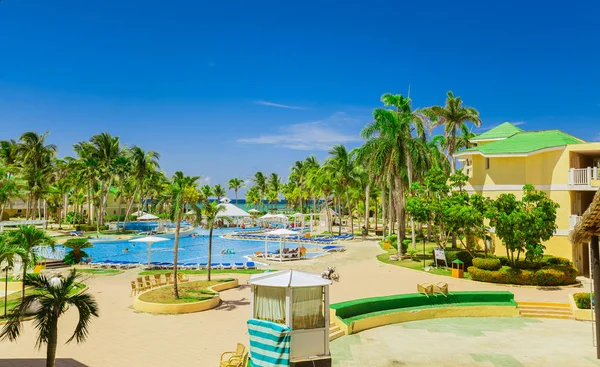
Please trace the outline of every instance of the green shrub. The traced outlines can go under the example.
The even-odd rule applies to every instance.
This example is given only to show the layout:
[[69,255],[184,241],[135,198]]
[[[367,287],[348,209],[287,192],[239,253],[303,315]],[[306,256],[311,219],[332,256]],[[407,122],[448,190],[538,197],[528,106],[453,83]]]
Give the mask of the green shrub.
[[[65,256],[63,259],[63,262],[69,265],[74,265],[78,263],[78,262],[74,255],[73,251],[69,251]],[[80,252],[81,256],[81,259],[89,258],[89,256],[85,251],[81,250]]]
[[[75,227],[76,231],[93,232],[95,232],[97,229],[96,225],[92,225],[82,224],[80,225],[78,225]],[[108,228],[108,226],[104,225],[106,226],[99,226],[99,230],[101,231],[109,229]]]
[[525,260],[518,260],[520,261],[516,261],[516,267],[517,269],[528,270],[534,270],[534,271],[542,269],[545,265],[543,262],[533,262]]
[[397,241],[397,235],[393,234],[395,235],[391,235],[386,237],[386,241],[392,242],[392,243]]
[[534,276],[536,285],[545,286],[553,286],[568,285],[576,283],[577,270],[572,267],[561,265],[557,265],[550,267],[546,268],[536,271]]
[[446,248],[445,255],[446,253],[446,258],[449,265],[455,260],[458,259],[464,263],[464,268],[466,269],[469,267],[473,265],[473,257],[466,251],[458,249],[453,250],[447,249]]
[[488,270],[473,266],[468,268],[468,272],[473,280],[494,283],[524,285],[553,286],[567,285],[576,283],[577,270],[573,267],[560,265],[556,265],[551,267],[547,267],[536,271],[520,269],[514,269],[507,266],[502,266],[498,271]]
[[570,266],[572,265],[571,261],[565,258],[557,257],[552,257],[545,260],[545,263],[549,265],[561,265]]
[[573,296],[576,304],[579,309],[591,309],[591,296],[593,296],[589,293],[575,293]]
[[501,269],[502,265],[500,260],[499,259],[487,258],[474,258],[472,262],[474,267],[476,267],[483,270],[487,270],[496,271]]
[[410,239],[406,239],[402,241],[402,253],[405,254],[407,253],[408,248],[411,243],[412,245],[412,240]]
[[502,266],[509,266],[509,261],[507,257],[505,256],[498,256],[500,257],[496,257],[500,260]]

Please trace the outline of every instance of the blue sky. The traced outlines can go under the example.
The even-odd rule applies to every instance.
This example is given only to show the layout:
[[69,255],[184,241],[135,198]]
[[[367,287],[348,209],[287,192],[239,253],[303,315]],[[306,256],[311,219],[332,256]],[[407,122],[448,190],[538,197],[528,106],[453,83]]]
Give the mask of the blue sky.
[[600,140],[600,22],[596,21],[600,8],[597,2],[519,1],[439,1],[299,2],[264,1],[250,2],[71,0],[4,0],[0,2],[0,139],[15,138],[25,130],[50,131],[49,141],[58,144],[61,155],[72,155],[71,145],[104,130],[120,137],[124,143],[160,151],[163,170],[170,174],[177,170],[204,177],[211,183],[222,183],[234,176],[246,178],[258,170],[286,175],[292,163],[310,154],[325,158],[327,147],[340,142],[351,147],[360,145],[359,133],[384,92],[406,93],[409,85],[414,108],[444,103],[445,92],[450,89],[480,111],[484,130],[505,121],[517,122],[526,130],[558,128],[588,140]]

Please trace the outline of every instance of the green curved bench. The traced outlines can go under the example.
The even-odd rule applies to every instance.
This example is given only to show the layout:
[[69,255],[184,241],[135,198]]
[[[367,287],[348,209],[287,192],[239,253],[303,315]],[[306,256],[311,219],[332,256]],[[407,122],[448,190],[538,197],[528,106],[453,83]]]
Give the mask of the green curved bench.
[[367,329],[395,323],[435,318],[460,317],[515,317],[520,314],[512,292],[502,291],[497,292],[487,291],[479,292],[452,292],[446,296],[440,295],[432,295],[428,297],[419,293],[360,299],[338,303],[330,305],[331,320],[347,334],[351,334]]

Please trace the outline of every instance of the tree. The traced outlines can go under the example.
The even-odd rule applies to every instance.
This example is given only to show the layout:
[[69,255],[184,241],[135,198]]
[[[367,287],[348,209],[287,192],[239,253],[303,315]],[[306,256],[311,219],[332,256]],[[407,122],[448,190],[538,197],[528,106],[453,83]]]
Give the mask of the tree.
[[0,166],[0,221],[3,220],[3,217],[6,205],[17,195],[19,191],[17,183],[14,176],[10,174],[6,168]]
[[542,243],[552,237],[556,229],[556,213],[559,205],[547,197],[544,192],[536,190],[534,186],[528,184],[523,187],[523,195],[522,200],[518,200],[514,194],[502,194],[491,204],[487,213],[491,226],[495,227],[496,236],[501,239],[505,248],[510,262],[515,266],[521,254],[525,253],[527,258],[532,261],[540,259],[545,248]]
[[308,166],[305,161],[296,161],[294,165],[291,168],[291,172],[289,177],[289,181],[291,181],[295,183],[299,190],[298,197],[299,197],[300,213],[303,214],[303,192],[305,184]]
[[86,340],[89,329],[89,325],[93,317],[99,317],[98,306],[94,298],[90,294],[77,292],[76,283],[78,276],[74,268],[66,278],[58,284],[52,279],[43,275],[29,274],[24,280],[24,284],[36,288],[34,292],[24,297],[9,314],[7,322],[0,333],[0,339],[14,341],[20,336],[22,329],[22,322],[26,312],[39,301],[40,307],[34,314],[35,321],[34,325],[38,330],[36,345],[37,349],[46,343],[47,353],[46,367],[54,367],[58,340],[58,322],[61,316],[71,307],[75,308],[78,312],[79,317],[73,334],[66,343],[76,340],[78,344]]
[[225,188],[221,185],[220,184],[216,184],[213,188],[212,190],[214,195],[217,197],[217,201],[220,201],[221,198],[226,196],[226,192]]
[[18,259],[24,259],[27,255],[25,251],[19,247],[12,244],[8,242],[5,235],[0,235],[0,264],[5,264],[5,268],[3,269],[5,273],[4,300],[4,317],[8,316],[7,315],[8,291],[8,269],[14,267],[14,262]]
[[212,280],[211,279],[211,275],[212,249],[212,245],[213,231],[215,223],[218,217],[221,212],[225,211],[225,207],[217,202],[205,202],[202,207],[201,212],[202,217],[206,220],[207,225],[209,229],[209,236],[208,259],[208,281]]
[[144,178],[156,170],[160,168],[158,161],[160,157],[159,153],[152,151],[147,152],[137,146],[133,146],[130,151],[130,157],[132,165],[132,169],[133,175],[137,181],[137,186],[126,211],[126,215],[123,228],[124,228],[137,193],[139,192],[140,200],[143,201],[143,186]]
[[[43,230],[38,229],[32,225],[23,225],[25,226],[20,226],[14,231],[8,232],[8,241],[11,245],[20,247],[24,252],[25,256],[22,260],[22,277],[25,279],[29,265],[35,262],[36,258],[33,247],[45,245],[50,246],[54,249],[55,240],[51,237]],[[22,298],[25,297],[25,283],[22,284]]]
[[[252,180],[255,184],[259,191],[261,196],[261,199],[265,199],[267,192],[268,188],[267,179],[265,175],[261,172],[256,172]],[[263,212],[264,210],[264,201],[263,203]]]
[[126,187],[127,181],[131,172],[131,162],[127,155],[123,154],[118,157],[113,161],[112,166],[112,170],[114,174],[118,177],[119,181],[118,199],[119,199],[117,214],[117,231],[119,231],[119,224],[121,217],[123,199],[125,195],[126,191]]
[[352,207],[349,196],[349,189],[355,178],[355,171],[354,173],[355,165],[354,158],[343,145],[334,145],[329,151],[330,157],[327,158],[325,165],[332,174],[332,178],[336,181],[342,191],[345,192],[347,209],[350,217],[351,227],[351,234],[354,228],[353,223]]
[[228,181],[228,187],[230,190],[233,189],[235,193],[235,199],[236,207],[238,204],[238,190],[244,187],[244,180],[242,180],[238,178],[233,178]]
[[[80,263],[83,257],[87,257],[86,253],[81,250],[87,248],[92,248],[93,244],[86,238],[73,238],[67,240],[63,245],[63,246],[72,250],[72,251],[64,257],[73,261],[72,263],[76,264]],[[71,263],[66,261],[64,262]]]
[[259,205],[261,204],[262,200],[260,192],[258,187],[256,186],[252,186],[246,193],[246,203],[251,205],[255,208]]
[[454,95],[452,91],[448,91],[445,106],[434,106],[423,109],[423,114],[429,117],[432,122],[432,127],[444,125],[444,133],[447,139],[447,148],[451,166],[451,173],[456,173],[456,163],[454,155],[460,147],[457,135],[457,131],[465,129],[466,122],[470,122],[479,128],[481,122],[478,111],[475,108],[463,106],[463,102],[460,97]]

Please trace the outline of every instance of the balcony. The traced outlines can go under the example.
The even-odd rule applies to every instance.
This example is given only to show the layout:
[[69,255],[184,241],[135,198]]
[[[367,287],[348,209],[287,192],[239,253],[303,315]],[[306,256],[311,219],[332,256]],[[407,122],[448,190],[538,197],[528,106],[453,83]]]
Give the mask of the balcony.
[[599,171],[597,167],[588,167],[586,168],[573,168],[569,169],[568,184],[571,188],[586,190],[597,190],[600,186],[600,182]]
[[569,229],[572,230],[573,230],[576,225],[581,221],[582,217],[577,215],[570,215],[569,218]]

